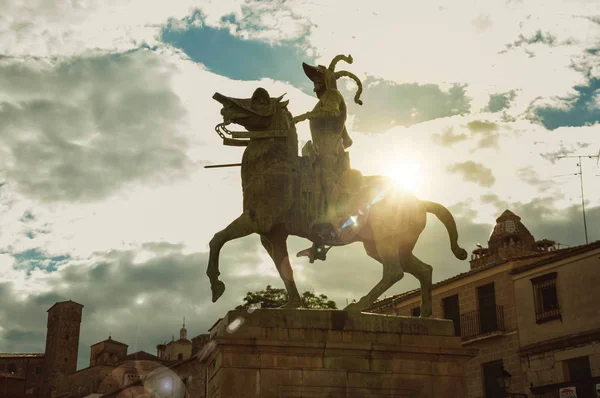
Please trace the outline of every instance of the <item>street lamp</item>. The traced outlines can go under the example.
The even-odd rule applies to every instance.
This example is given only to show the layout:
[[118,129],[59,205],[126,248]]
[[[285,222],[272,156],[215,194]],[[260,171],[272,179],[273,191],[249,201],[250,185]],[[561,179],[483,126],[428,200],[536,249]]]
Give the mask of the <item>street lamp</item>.
[[512,378],[512,375],[502,367],[502,374],[496,378],[498,385],[504,390],[505,397],[516,398],[522,398],[520,397],[526,398],[527,396],[526,394],[514,393],[509,393],[508,390],[510,386]]
[[501,370],[502,370],[502,374],[496,378],[499,385],[504,391],[508,391],[509,388],[511,383],[512,375],[502,367]]

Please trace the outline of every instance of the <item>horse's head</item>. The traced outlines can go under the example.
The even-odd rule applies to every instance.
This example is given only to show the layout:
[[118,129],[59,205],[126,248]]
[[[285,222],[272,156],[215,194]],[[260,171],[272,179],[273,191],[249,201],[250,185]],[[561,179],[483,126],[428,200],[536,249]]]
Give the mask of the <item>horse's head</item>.
[[[277,127],[281,128],[285,128],[289,127],[286,122],[284,126],[280,121],[275,120],[284,113],[278,111],[283,110],[287,111],[287,105],[289,101],[282,101],[283,96],[276,98],[271,98],[268,92],[263,88],[257,88],[250,99],[243,99],[227,97],[219,93],[213,94],[213,98],[224,106],[221,111],[225,124],[234,123],[244,126],[248,131],[259,131]],[[285,116],[289,115],[289,112],[285,112]]]

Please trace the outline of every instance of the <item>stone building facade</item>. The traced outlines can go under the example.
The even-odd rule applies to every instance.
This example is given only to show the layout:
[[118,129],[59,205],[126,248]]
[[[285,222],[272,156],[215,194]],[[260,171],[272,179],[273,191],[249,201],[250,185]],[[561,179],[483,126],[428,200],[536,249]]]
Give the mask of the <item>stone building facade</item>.
[[76,372],[80,325],[83,305],[72,301],[58,302],[48,310],[46,345],[44,353],[22,354],[0,354],[0,383],[8,386],[9,382],[13,385],[13,392],[10,396],[14,398],[28,396],[45,397],[57,392],[66,385],[66,380],[69,374]]
[[0,354],[0,391],[7,396],[18,396],[27,393],[31,395],[40,393],[42,389],[45,366],[45,355],[41,353],[39,354]]
[[77,370],[77,362],[81,322],[83,305],[72,301],[68,301],[54,304],[47,312],[48,313],[45,357],[45,367],[46,371],[43,378],[43,391],[48,392],[52,395],[56,395],[58,391],[62,390],[66,387],[67,377]]
[[[576,250],[587,250],[590,246],[557,250],[553,242],[546,239],[536,241],[521,221],[520,217],[507,210],[499,217],[486,247],[480,246],[473,251],[469,271],[435,284],[433,290],[433,317],[452,319],[455,325],[455,333],[461,336],[463,347],[477,349],[479,354],[466,365],[469,376],[468,398],[490,397],[505,397],[505,391],[496,380],[505,370],[512,375],[510,392],[533,396],[531,390],[531,373],[525,365],[523,346],[522,328],[525,324],[523,311],[531,307],[533,293],[515,280],[521,269],[537,269],[539,265],[561,258],[568,258],[571,263],[579,258],[573,257]],[[379,301],[372,307],[371,312],[411,316],[419,316],[420,288]],[[569,331],[582,330],[583,325],[577,325]],[[600,321],[600,317],[597,312],[600,307],[596,304],[596,322]],[[577,289],[592,287],[581,284]],[[537,332],[524,334],[532,337]],[[574,279],[572,288],[578,285]]]
[[600,395],[600,242],[581,247],[572,249],[561,255],[531,265],[518,268],[511,272],[515,287],[515,300],[520,304],[517,308],[517,323],[522,367],[535,397],[559,397],[560,388],[575,388],[578,398],[595,397]]
[[[48,311],[46,345],[44,353],[22,354],[0,354],[0,398],[81,398],[91,396],[99,396],[146,379],[169,366],[189,360],[192,356],[193,343],[187,337],[187,330],[184,324],[180,331],[180,339],[167,344],[159,357],[142,351],[128,354],[128,345],[113,339],[112,336],[91,346],[89,367],[77,371],[77,361],[83,305],[72,301],[55,303]],[[196,338],[197,342],[205,340]]]

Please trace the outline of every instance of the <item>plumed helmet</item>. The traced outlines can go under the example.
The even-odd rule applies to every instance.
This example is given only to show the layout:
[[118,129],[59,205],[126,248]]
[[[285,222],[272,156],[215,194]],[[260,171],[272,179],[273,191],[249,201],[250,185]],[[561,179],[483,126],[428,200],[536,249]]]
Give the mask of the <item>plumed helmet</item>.
[[336,72],[335,69],[336,64],[341,60],[343,60],[351,65],[353,62],[352,56],[338,55],[331,62],[328,68],[322,65],[314,66],[309,65],[303,62],[302,65],[305,73],[310,80],[316,83],[322,81],[327,89],[337,89],[337,81],[341,76],[352,78],[356,83],[358,87],[354,100],[357,104],[362,105],[362,101],[359,99],[362,92],[362,84],[358,77],[347,71],[340,71]]

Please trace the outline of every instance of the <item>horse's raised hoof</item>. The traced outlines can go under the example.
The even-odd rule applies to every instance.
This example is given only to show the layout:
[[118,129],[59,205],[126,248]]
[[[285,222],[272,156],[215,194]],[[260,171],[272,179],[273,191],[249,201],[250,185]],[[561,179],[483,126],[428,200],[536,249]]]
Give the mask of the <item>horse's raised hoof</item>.
[[454,248],[452,250],[456,258],[460,260],[464,260],[467,259],[468,255],[467,251],[465,249],[458,247]]
[[211,284],[212,298],[212,302],[214,303],[215,302],[221,297],[225,290],[225,285],[222,281],[218,280]]

